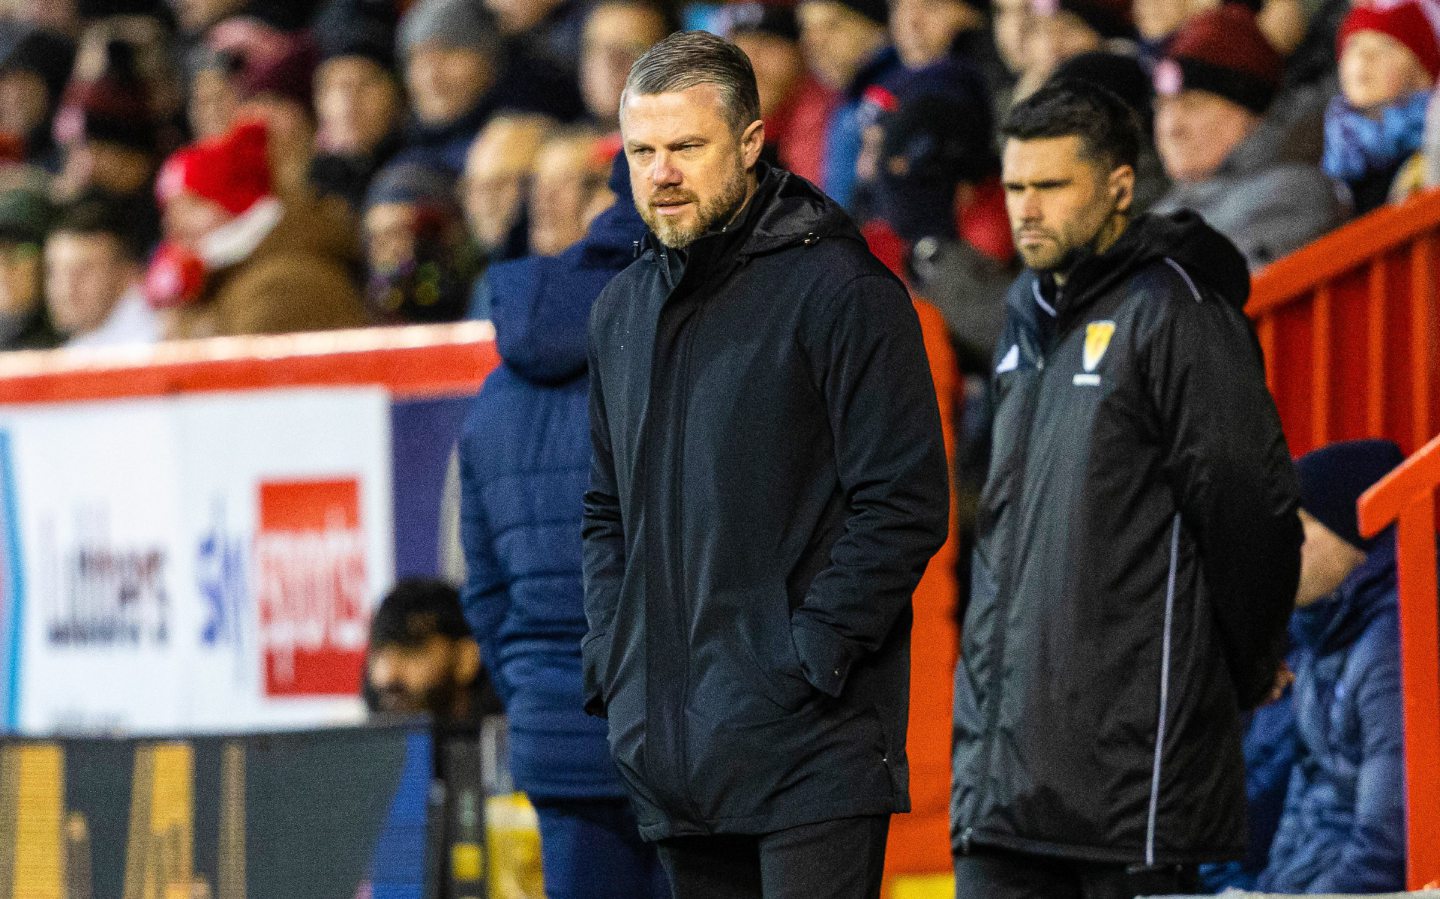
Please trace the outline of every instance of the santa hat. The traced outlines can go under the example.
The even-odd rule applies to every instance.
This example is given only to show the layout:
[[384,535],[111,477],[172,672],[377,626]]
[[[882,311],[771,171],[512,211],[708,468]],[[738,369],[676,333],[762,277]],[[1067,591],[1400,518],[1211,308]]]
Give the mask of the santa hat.
[[1284,61],[1257,26],[1254,13],[1243,5],[1232,3],[1196,16],[1180,30],[1154,74],[1155,91],[1159,96],[1173,96],[1185,90],[1198,90],[1216,94],[1261,116],[1268,109],[1281,85]]
[[1437,22],[1440,18],[1440,13],[1432,3],[1423,4],[1418,0],[1405,0],[1405,2],[1354,7],[1342,22],[1337,39],[1337,52],[1342,54],[1350,36],[1361,31],[1375,31],[1391,37],[1412,51],[1433,82],[1440,78],[1440,42],[1437,38]]
[[266,129],[262,122],[248,121],[236,126],[224,135],[197,143],[178,151],[167,160],[157,177],[156,190],[159,201],[163,206],[181,193],[189,193],[218,204],[234,215],[241,215],[258,201],[272,194],[272,184],[267,152]]

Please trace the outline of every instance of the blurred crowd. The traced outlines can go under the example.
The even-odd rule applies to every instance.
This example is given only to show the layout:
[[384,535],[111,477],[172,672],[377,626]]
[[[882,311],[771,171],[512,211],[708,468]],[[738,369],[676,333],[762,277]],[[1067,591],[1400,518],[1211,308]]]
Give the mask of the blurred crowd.
[[770,159],[818,184],[862,222],[875,251],[945,315],[965,370],[980,370],[1000,323],[1003,288],[1015,271],[994,131],[1008,106],[1054,77],[1098,81],[1129,102],[1153,139],[1141,164],[1138,206],[1159,211],[1190,206],[1233,240],[1257,269],[1355,216],[1440,181],[1440,121],[1426,129],[1440,63],[1440,4],[1427,0],[1354,7],[1340,0],[900,0],[801,0],[796,5],[608,0],[3,0],[0,20],[0,349],[42,348],[488,317],[490,303],[482,273],[492,261],[562,253],[615,198],[607,179],[618,148],[619,95],[631,63],[656,40],[681,27],[704,27],[730,37],[748,53],[758,74]]

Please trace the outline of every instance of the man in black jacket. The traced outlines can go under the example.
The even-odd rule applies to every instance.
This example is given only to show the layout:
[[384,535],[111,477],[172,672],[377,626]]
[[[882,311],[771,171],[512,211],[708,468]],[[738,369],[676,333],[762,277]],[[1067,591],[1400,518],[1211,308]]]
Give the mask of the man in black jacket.
[[992,461],[980,507],[973,587],[956,678],[952,834],[959,897],[1118,897],[1186,891],[1198,862],[1243,856],[1245,793],[1237,712],[1262,700],[1276,679],[1283,631],[1296,594],[1301,538],[1296,478],[1264,376],[1259,346],[1242,310],[1250,286],[1244,261],[1234,246],[1192,214],[1129,219],[1139,135],[1132,114],[1117,97],[1087,83],[1059,81],[1018,105],[1005,125],[1004,182],[1016,245],[1028,268],[1009,293],[1007,320],[994,356],[995,414]]
[[889,815],[908,810],[906,735],[912,590],[947,532],[948,494],[938,411],[916,316],[904,289],[870,253],[845,213],[806,182],[758,162],[764,136],[753,72],[742,51],[712,35],[686,31],[658,43],[631,69],[620,118],[636,206],[652,232],[636,261],[607,286],[592,312],[590,339],[592,474],[583,514],[587,633],[582,650],[587,709],[608,716],[610,747],[636,808],[643,837],[658,844],[677,897],[858,897],[878,895]]

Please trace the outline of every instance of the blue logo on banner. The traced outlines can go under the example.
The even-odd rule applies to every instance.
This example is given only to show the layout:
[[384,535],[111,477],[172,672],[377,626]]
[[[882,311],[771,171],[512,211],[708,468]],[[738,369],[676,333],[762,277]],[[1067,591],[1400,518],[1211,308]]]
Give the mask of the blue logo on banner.
[[21,643],[25,586],[13,466],[11,437],[8,431],[0,430],[0,721],[4,730],[16,731],[19,723],[20,671]]

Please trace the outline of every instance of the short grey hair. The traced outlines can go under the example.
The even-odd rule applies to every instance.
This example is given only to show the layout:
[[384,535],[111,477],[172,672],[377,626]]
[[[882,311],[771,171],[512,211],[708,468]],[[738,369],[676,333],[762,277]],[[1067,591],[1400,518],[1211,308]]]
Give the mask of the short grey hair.
[[737,134],[760,117],[760,104],[757,84],[752,65],[746,54],[730,41],[705,31],[682,31],[671,35],[654,45],[635,62],[630,71],[621,98],[622,112],[629,97],[675,92],[706,84],[714,86],[720,94],[729,121]]

